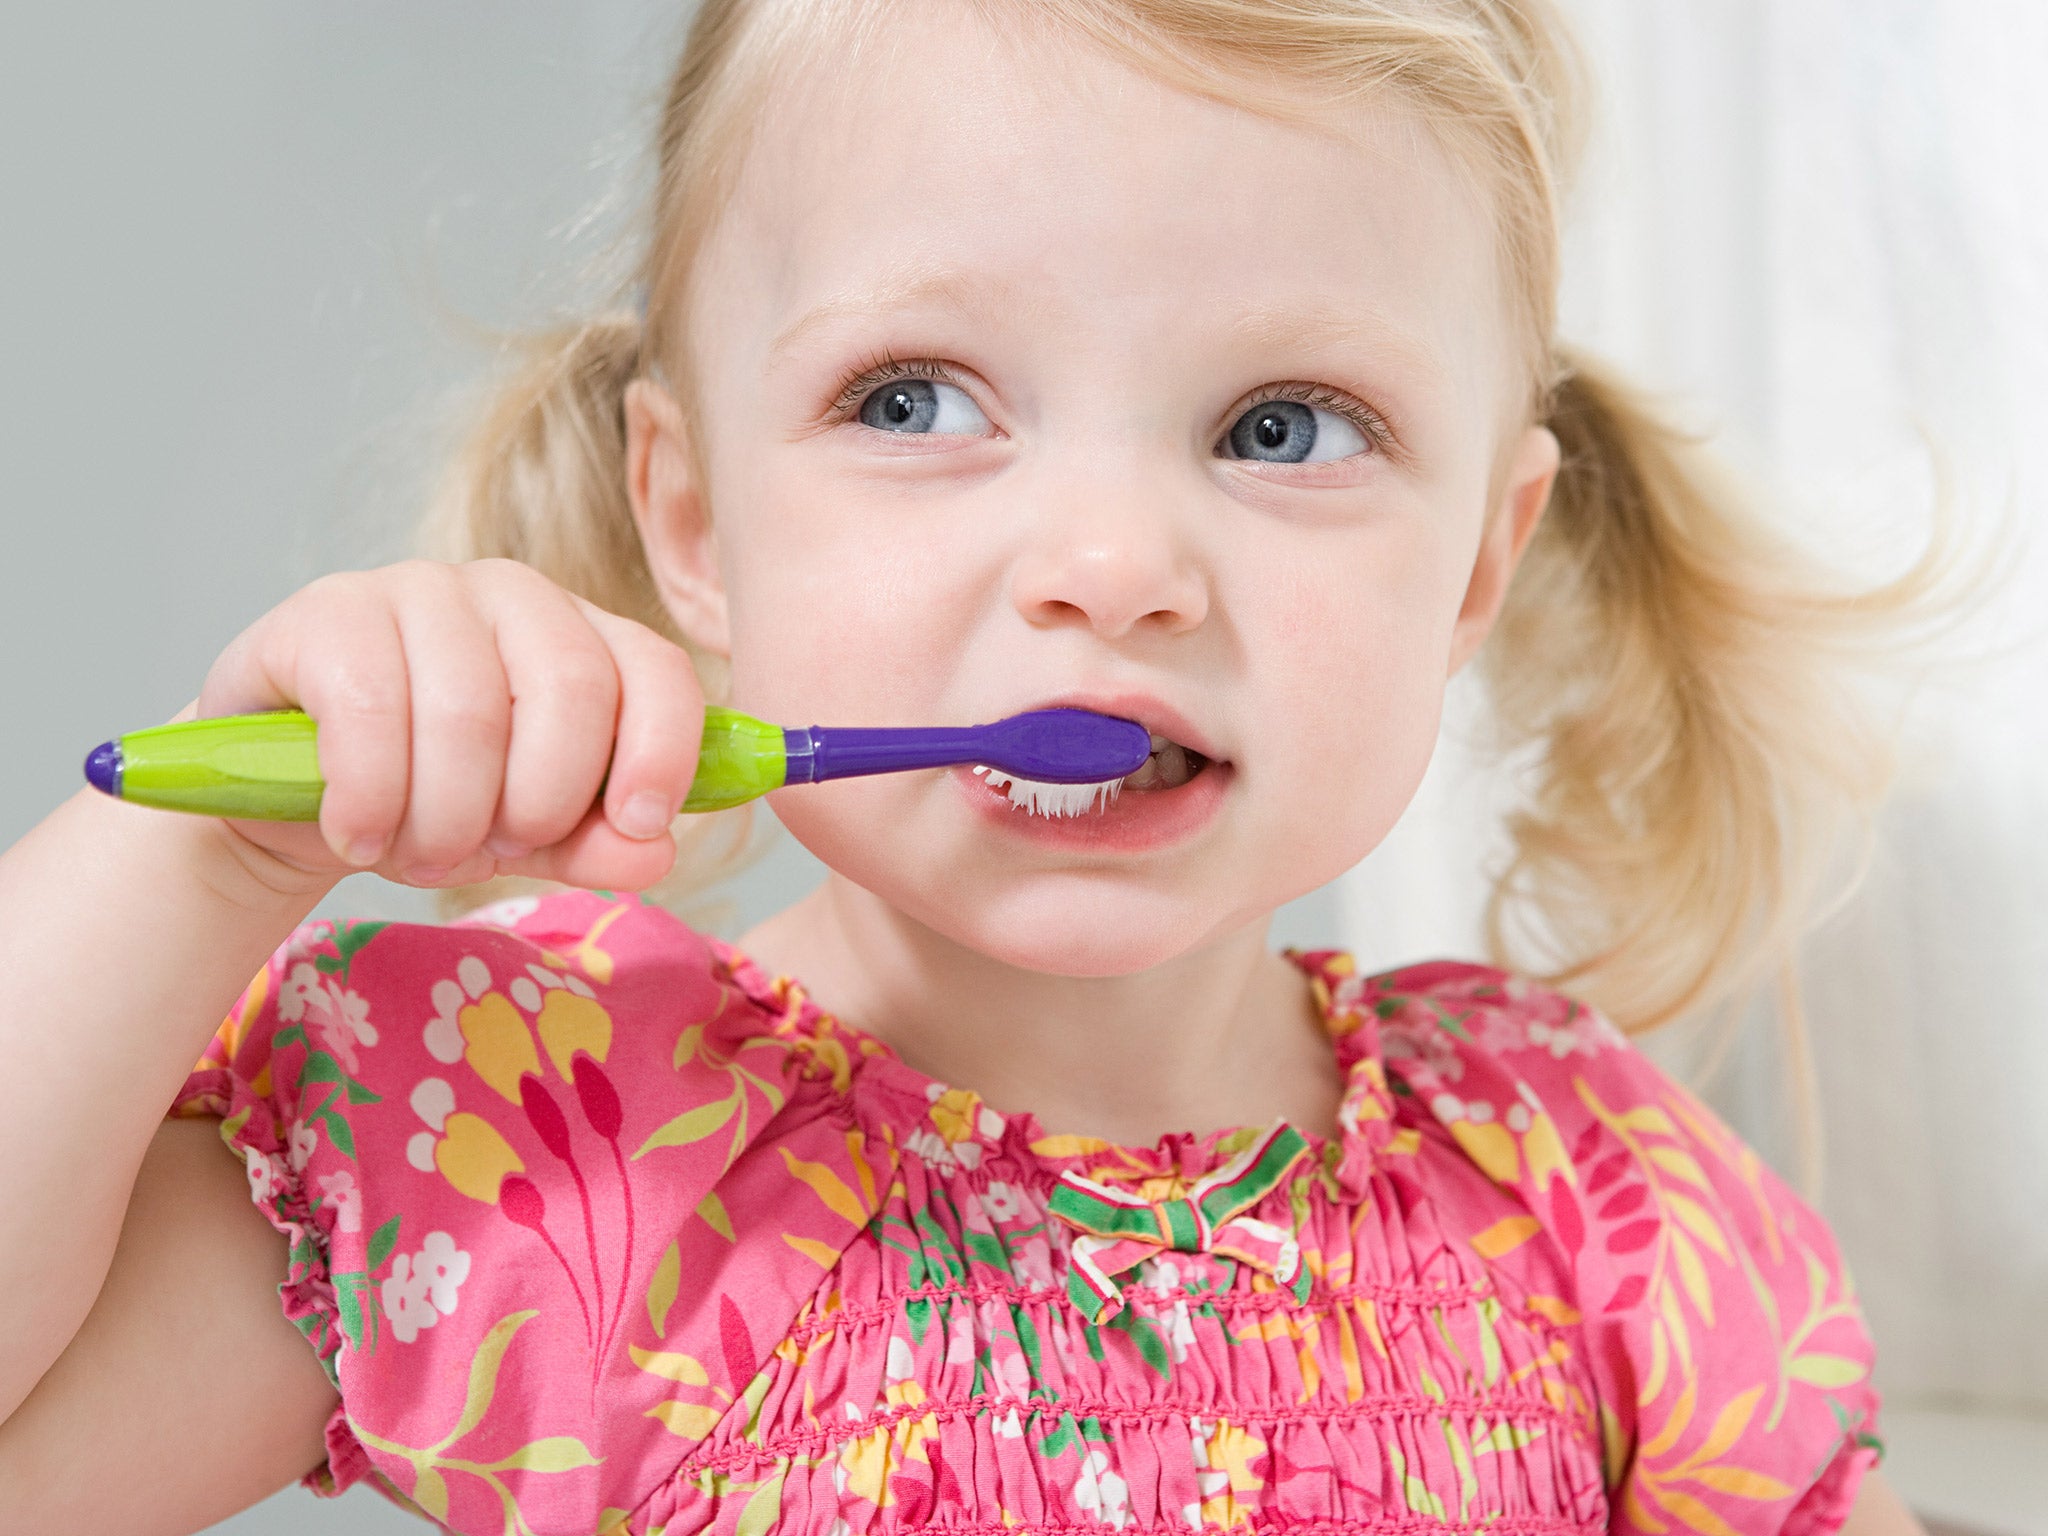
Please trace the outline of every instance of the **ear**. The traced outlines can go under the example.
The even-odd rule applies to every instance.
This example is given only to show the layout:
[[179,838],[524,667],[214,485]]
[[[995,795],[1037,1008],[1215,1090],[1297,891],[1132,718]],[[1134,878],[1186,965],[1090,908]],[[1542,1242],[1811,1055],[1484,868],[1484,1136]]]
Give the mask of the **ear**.
[[683,633],[695,647],[722,657],[730,657],[730,634],[727,607],[707,505],[681,407],[666,389],[646,377],[629,382],[624,399],[628,496],[657,591]]
[[1472,656],[1488,634],[1502,606],[1512,577],[1548,502],[1561,459],[1560,444],[1547,426],[1528,427],[1515,447],[1500,500],[1492,510],[1476,555],[1470,582],[1453,629],[1448,672],[1455,675]]

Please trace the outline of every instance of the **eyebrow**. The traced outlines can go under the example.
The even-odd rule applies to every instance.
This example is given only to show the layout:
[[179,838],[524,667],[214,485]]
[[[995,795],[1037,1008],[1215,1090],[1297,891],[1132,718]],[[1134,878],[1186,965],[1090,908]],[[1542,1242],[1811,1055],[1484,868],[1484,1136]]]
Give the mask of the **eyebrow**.
[[[974,271],[928,262],[900,268],[874,285],[829,297],[779,332],[768,349],[771,361],[784,356],[818,331],[845,319],[929,306],[960,313],[1003,312],[1011,318],[1043,312],[1043,300],[1026,299],[1027,290],[1010,281]],[[1313,304],[1269,303],[1244,312],[1228,328],[1234,336],[1256,345],[1275,348],[1307,342],[1361,352],[1423,375],[1431,385],[1444,382],[1440,351],[1369,310]]]
[[958,313],[1006,311],[1013,315],[1043,307],[1025,301],[1017,285],[987,275],[932,263],[902,268],[870,287],[829,297],[779,332],[770,344],[769,358],[778,358],[793,350],[815,332],[841,320],[926,306],[951,310]]
[[1432,384],[1443,380],[1440,350],[1367,309],[1271,304],[1251,310],[1234,322],[1230,330],[1243,340],[1274,348],[1306,342],[1355,350],[1425,376]]

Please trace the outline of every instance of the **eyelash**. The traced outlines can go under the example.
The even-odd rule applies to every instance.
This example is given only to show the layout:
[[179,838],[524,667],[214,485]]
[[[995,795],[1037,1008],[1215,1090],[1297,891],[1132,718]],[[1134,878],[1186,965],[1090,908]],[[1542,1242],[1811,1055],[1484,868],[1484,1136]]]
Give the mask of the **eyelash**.
[[[1231,421],[1251,406],[1273,400],[1288,400],[1328,410],[1355,424],[1375,450],[1383,452],[1391,448],[1393,435],[1382,416],[1355,400],[1318,384],[1287,383],[1261,387],[1232,411]],[[861,369],[842,382],[830,408],[834,417],[848,414],[875,388],[901,378],[931,378],[966,388],[958,373],[936,358],[901,359],[886,353],[872,357]]]

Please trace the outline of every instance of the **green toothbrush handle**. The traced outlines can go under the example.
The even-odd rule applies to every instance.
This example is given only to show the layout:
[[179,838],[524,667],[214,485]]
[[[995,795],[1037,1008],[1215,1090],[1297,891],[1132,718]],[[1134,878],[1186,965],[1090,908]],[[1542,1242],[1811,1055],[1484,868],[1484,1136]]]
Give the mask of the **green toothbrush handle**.
[[[86,777],[97,787],[120,798],[153,807],[248,820],[317,821],[325,784],[318,769],[317,722],[300,710],[286,710],[176,722],[128,733],[98,748],[87,760]],[[784,730],[734,710],[707,706],[697,770],[682,811],[692,813],[731,808],[782,786],[787,772]]]

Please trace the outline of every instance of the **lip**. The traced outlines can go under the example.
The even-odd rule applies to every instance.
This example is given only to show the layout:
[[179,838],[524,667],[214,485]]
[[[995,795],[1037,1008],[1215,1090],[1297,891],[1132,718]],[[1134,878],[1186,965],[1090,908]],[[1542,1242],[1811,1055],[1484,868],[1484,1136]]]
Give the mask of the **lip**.
[[1076,817],[1042,817],[1021,811],[964,766],[951,772],[975,813],[987,829],[1058,853],[1127,855],[1162,851],[1196,836],[1220,814],[1236,770],[1216,752],[1211,740],[1182,713],[1153,696],[1143,694],[1073,692],[1025,707],[1031,709],[1076,708],[1128,719],[1209,759],[1203,771],[1179,787],[1126,792],[1104,807]]
[[1062,708],[1081,709],[1130,720],[1219,765],[1228,761],[1198,727],[1177,709],[1151,695],[1132,693],[1098,693],[1074,692],[1024,706],[1015,713]]
[[1177,788],[1123,792],[1106,807],[1071,817],[1044,817],[1023,811],[964,766],[950,771],[973,812],[987,830],[1056,852],[1125,855],[1160,852],[1191,839],[1210,825],[1222,810],[1234,773],[1230,765],[1213,762]]

